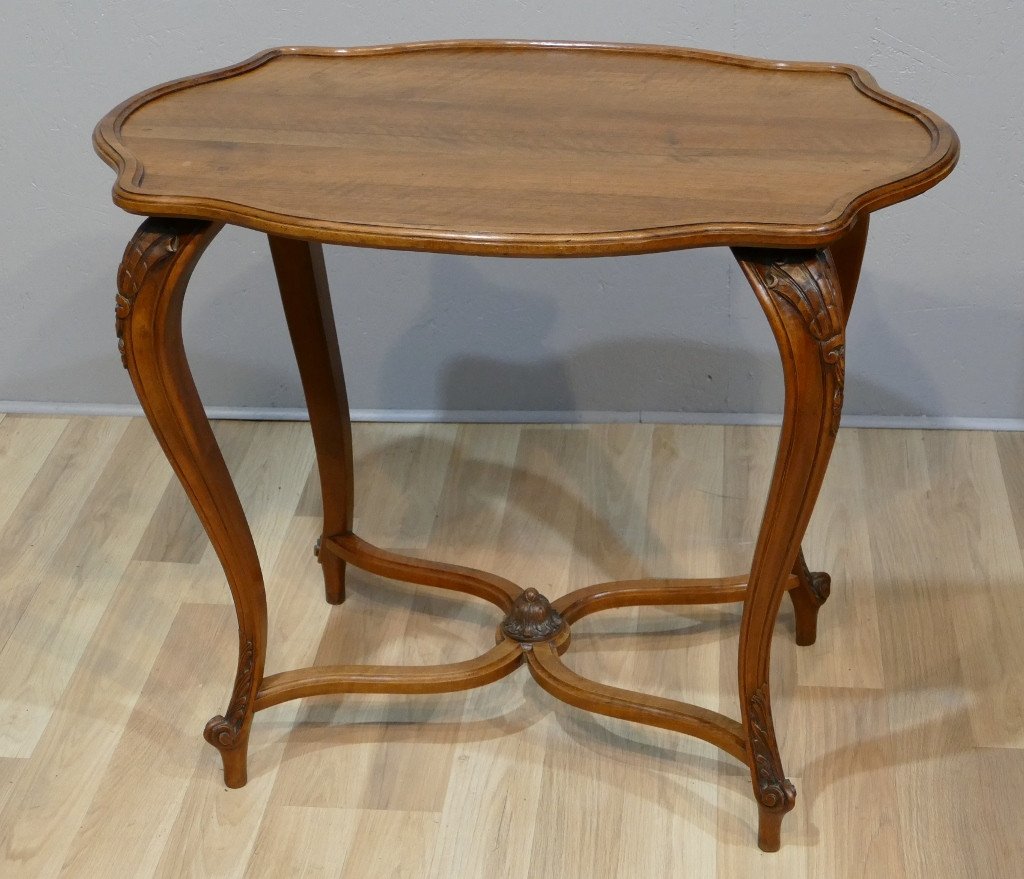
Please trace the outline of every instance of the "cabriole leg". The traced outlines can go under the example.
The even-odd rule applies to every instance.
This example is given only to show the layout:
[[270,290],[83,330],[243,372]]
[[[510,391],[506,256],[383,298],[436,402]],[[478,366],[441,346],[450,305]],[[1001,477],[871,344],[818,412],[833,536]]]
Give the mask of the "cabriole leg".
[[[796,635],[796,643],[801,646],[811,645],[816,641],[818,612],[830,595],[831,579],[827,573],[810,571],[801,548],[793,572],[799,580],[799,585],[788,592],[794,608]],[[869,227],[869,215],[865,214],[859,216],[852,228],[840,239],[828,248],[835,264],[837,281],[841,292],[844,330],[849,319],[860,276]]]
[[261,571],[252,536],[235,488],[204,411],[187,362],[181,336],[182,303],[189,278],[199,258],[222,225],[203,221],[152,218],[145,221],[127,247],[119,272],[116,305],[116,326],[122,358],[149,422],[192,503],[221,561],[234,600],[239,630],[239,656],[235,682],[226,715],[213,717],[204,731],[205,738],[219,750],[223,759],[225,783],[232,788],[246,784],[246,753],[255,699],[263,675],[267,628],[266,601]]
[[769,682],[771,636],[786,583],[797,562],[801,542],[823,478],[839,423],[843,398],[845,342],[845,314],[835,264],[829,251],[778,251],[735,249],[734,254],[768,317],[782,357],[786,391],[784,417],[772,481],[755,551],[741,626],[739,664],[739,688],[753,789],[759,805],[759,846],[767,852],[779,849],[781,819],[795,804],[796,790],[783,771],[772,718]]
[[[268,236],[287,322],[307,403],[316,452],[323,504],[323,537],[339,536],[351,532],[353,516],[353,466],[350,415],[322,248],[321,244],[273,236]],[[327,602],[339,605],[345,598],[345,562],[334,553],[320,552],[318,543],[317,555],[323,570]]]

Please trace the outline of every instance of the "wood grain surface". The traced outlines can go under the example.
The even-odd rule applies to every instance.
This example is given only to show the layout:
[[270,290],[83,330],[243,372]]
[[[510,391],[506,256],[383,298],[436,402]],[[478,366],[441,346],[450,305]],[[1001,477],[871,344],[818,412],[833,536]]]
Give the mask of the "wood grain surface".
[[954,168],[960,146],[951,127],[934,114],[882,91],[867,72],[851,65],[777,62],[662,46],[464,41],[346,49],[272,49],[234,67],[188,78],[143,92],[112,111],[97,126],[94,141],[99,154],[118,171],[113,200],[133,213],[211,219],[323,242],[448,252],[533,256],[608,255],[717,244],[774,247],[821,247],[838,239],[866,212],[910,197],[936,184]]
[[[1014,877],[1024,859],[1017,795],[1024,782],[1024,561],[1024,439],[1020,434],[841,430],[805,544],[811,565],[831,571],[834,585],[813,648],[794,647],[792,610],[783,605],[773,651],[773,704],[789,771],[804,799],[787,818],[783,850],[768,857],[750,844],[756,821],[745,767],[699,739],[579,711],[544,694],[523,669],[478,691],[437,695],[352,695],[283,704],[263,712],[252,736],[249,785],[225,791],[216,753],[197,736],[207,717],[220,709],[236,661],[235,620],[221,568],[199,526],[152,531],[152,517],[178,522],[195,515],[143,419],[7,417],[0,418],[0,544],[8,561],[0,575],[5,645],[0,657],[0,874],[11,879],[108,876],[340,876],[670,877]],[[356,424],[353,429],[358,529],[370,540],[408,552],[498,570],[556,597],[592,582],[631,577],[721,577],[749,565],[778,432],[769,428],[645,425],[540,426]],[[350,571],[345,605],[325,605],[321,572],[309,548],[323,525],[307,488],[318,482],[308,424],[214,424],[265,565],[270,623],[269,672],[312,665],[452,663],[469,659],[492,644],[500,611],[490,603]],[[578,675],[737,716],[736,661],[740,606],[623,608],[580,620],[567,660]]]

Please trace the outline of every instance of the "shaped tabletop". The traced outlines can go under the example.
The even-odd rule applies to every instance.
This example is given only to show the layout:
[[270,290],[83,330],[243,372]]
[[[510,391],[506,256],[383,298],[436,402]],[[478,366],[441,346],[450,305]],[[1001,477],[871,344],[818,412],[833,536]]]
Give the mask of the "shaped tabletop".
[[709,245],[822,247],[839,238],[859,214],[912,197],[944,178],[955,165],[960,145],[952,128],[935,114],[881,91],[867,72],[848,65],[773,62],[670,47],[477,41],[348,49],[272,49],[234,67],[161,85],[126,101],[100,121],[93,138],[99,154],[118,171],[113,201],[132,213],[220,220],[276,234],[334,243],[444,252],[534,256],[623,254]]

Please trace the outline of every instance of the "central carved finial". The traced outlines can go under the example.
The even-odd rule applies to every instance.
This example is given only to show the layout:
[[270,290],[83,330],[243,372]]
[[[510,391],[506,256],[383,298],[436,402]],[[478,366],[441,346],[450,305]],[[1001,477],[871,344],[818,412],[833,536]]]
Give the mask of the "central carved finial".
[[562,617],[551,605],[547,598],[533,588],[528,588],[515,599],[511,610],[502,624],[502,630],[507,637],[520,642],[541,642],[549,639],[559,632],[564,624]]

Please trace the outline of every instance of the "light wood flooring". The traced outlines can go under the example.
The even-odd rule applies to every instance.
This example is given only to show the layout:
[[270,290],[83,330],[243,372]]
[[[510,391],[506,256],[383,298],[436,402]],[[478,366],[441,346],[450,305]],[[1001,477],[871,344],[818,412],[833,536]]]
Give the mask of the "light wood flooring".
[[[797,648],[786,601],[774,641],[774,701],[784,763],[798,790],[797,806],[784,822],[782,852],[764,855],[756,848],[756,810],[745,768],[703,742],[586,714],[549,698],[523,670],[484,689],[446,696],[334,697],[288,703],[256,715],[247,788],[225,790],[217,753],[200,737],[205,720],[225,709],[234,670],[234,612],[214,555],[144,420],[0,416],[0,877],[290,876],[403,877],[994,877],[1024,876],[1024,434],[842,430],[805,547],[811,567],[833,573],[832,597],[822,611],[817,645]],[[599,580],[644,576],[713,576],[743,572],[748,565],[774,453],[773,428],[628,426],[356,425],[357,530],[380,545],[500,572],[551,596]],[[431,663],[471,658],[492,643],[498,611],[476,599],[388,582],[352,569],[347,603],[327,606],[313,554],[319,501],[307,424],[220,422],[215,427],[250,517],[267,576],[271,672],[318,662]],[[739,608],[625,610],[599,614],[577,625],[568,660],[579,672],[614,684],[686,699],[738,716],[735,686]]]

